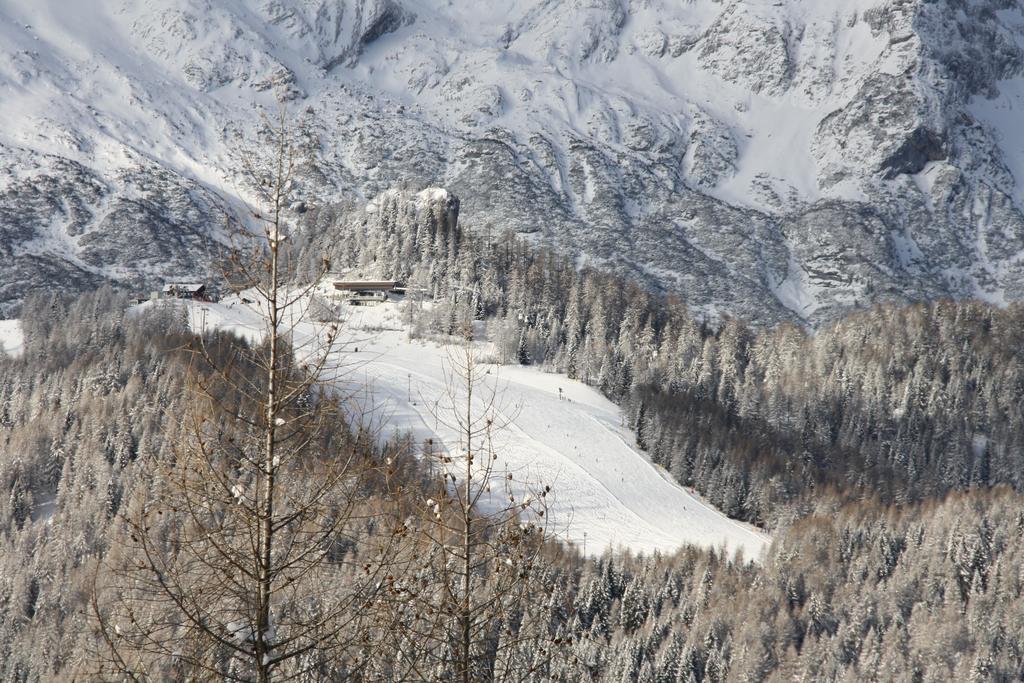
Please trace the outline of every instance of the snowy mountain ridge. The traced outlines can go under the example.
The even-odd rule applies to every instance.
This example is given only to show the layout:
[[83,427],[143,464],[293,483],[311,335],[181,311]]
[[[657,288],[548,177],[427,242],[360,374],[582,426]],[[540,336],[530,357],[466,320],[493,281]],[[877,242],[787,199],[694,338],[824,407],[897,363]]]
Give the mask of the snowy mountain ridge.
[[764,323],[791,318],[815,323],[871,301],[976,296],[999,303],[1024,298],[1024,139],[1016,133],[1014,112],[1024,105],[1024,12],[1009,0],[724,0],[520,0],[500,4],[407,0],[97,0],[87,5],[56,0],[12,0],[0,7],[0,83],[6,117],[0,136],[0,263],[0,302],[8,312],[27,291],[44,284],[65,287],[113,279],[141,288],[160,278],[199,273],[217,238],[223,208],[247,193],[239,174],[239,151],[258,121],[257,108],[283,100],[300,116],[322,161],[303,176],[304,191],[317,201],[370,200],[388,188],[442,186],[460,198],[464,225],[508,227],[683,295],[698,311],[731,311]]

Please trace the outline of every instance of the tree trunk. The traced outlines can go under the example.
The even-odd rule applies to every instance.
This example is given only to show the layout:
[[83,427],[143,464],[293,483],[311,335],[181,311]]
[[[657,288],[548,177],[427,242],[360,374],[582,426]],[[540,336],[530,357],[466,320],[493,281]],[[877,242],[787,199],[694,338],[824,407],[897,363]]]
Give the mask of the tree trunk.
[[258,683],[270,683],[270,650],[273,644],[266,641],[270,631],[271,603],[273,586],[272,555],[274,526],[273,521],[275,489],[276,450],[277,390],[279,314],[278,299],[280,220],[284,155],[282,148],[278,155],[278,165],[274,198],[274,215],[269,243],[270,253],[270,281],[267,291],[269,322],[268,334],[269,338],[268,379],[266,398],[266,433],[263,469],[263,494],[260,531],[258,605],[255,641],[255,661]]
[[471,582],[472,520],[473,507],[471,482],[473,453],[471,441],[472,435],[472,421],[473,367],[471,363],[467,369],[466,441],[465,494],[463,504],[463,591],[461,611],[462,643],[462,679],[463,683],[470,683],[471,679],[472,603],[470,597]]

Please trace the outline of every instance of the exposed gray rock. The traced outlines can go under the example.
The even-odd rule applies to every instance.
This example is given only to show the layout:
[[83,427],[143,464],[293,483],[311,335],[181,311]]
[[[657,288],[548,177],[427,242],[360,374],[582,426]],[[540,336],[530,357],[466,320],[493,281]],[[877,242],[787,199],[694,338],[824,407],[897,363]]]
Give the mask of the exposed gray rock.
[[928,162],[943,160],[947,154],[945,142],[938,134],[924,127],[917,127],[902,142],[882,163],[881,170],[885,179],[892,179],[901,174],[916,174],[923,170]]
[[[461,5],[438,0],[254,0],[231,4],[200,0],[96,0],[96,25],[83,26],[75,44],[28,0],[13,0],[8,44],[0,46],[0,82],[9,116],[0,135],[0,300],[8,313],[32,286],[76,287],[106,280],[145,290],[164,277],[202,272],[219,256],[223,208],[252,196],[241,175],[240,149],[252,147],[259,109],[287,101],[318,161],[302,165],[289,220],[339,219],[393,188],[445,187],[460,198],[460,224],[468,229],[516,231],[679,294],[699,312],[733,312],[766,324],[792,318],[814,324],[873,301],[978,296],[1005,302],[1024,296],[1024,181],[1024,160],[995,116],[1024,90],[1024,10],[1010,0],[859,0],[759,3],[736,0],[580,0]],[[116,31],[125,44],[112,46],[103,31]]]
[[711,190],[736,172],[739,153],[732,129],[700,112],[694,116],[694,126],[687,155],[688,163],[685,174],[695,186],[702,189]]
[[701,66],[729,82],[747,87],[753,92],[774,95],[784,92],[792,76],[792,66],[786,39],[779,27],[748,13],[742,3],[734,1],[730,3],[702,38],[698,54]]

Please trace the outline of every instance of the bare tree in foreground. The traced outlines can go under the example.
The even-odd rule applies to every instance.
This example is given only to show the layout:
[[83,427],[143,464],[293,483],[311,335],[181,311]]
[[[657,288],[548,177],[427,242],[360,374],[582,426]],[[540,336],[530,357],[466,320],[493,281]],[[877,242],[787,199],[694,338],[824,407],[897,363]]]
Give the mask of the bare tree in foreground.
[[182,417],[182,436],[172,462],[153,463],[151,475],[124,515],[128,547],[112,553],[98,581],[92,605],[105,649],[102,668],[108,675],[135,680],[220,680],[268,682],[302,677],[309,680],[346,678],[358,670],[368,655],[364,638],[395,536],[368,533],[379,510],[366,494],[368,477],[388,477],[376,467],[364,445],[348,437],[338,399],[328,387],[338,332],[336,325],[319,331],[306,322],[304,306],[315,284],[295,290],[284,212],[290,203],[297,160],[295,138],[283,114],[277,122],[267,121],[269,164],[247,156],[245,173],[258,192],[261,208],[252,214],[262,231],[237,231],[239,242],[232,258],[231,285],[245,289],[262,309],[265,323],[262,342],[252,347],[197,339],[192,347],[191,410]]
[[[388,677],[394,679],[470,681],[500,680],[505,681],[525,680],[536,676],[538,666],[550,659],[556,646],[543,629],[529,623],[533,606],[547,605],[540,577],[545,560],[547,488],[530,491],[501,465],[495,435],[510,426],[515,414],[504,405],[496,377],[483,369],[470,342],[449,350],[445,392],[436,418],[459,437],[458,447],[427,454],[440,480],[423,492],[424,499],[416,502],[415,531],[408,570],[392,588],[396,612],[396,662]],[[521,497],[514,490],[517,482]]]

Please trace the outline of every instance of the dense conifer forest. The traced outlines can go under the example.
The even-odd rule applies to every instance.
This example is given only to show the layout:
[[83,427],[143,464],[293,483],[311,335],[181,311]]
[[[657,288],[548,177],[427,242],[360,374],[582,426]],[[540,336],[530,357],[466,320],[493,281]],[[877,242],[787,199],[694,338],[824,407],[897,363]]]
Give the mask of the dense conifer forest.
[[[473,645],[474,680],[701,682],[743,680],[1019,680],[1024,674],[1024,497],[1019,493],[1024,452],[1023,308],[998,309],[974,302],[875,306],[815,332],[788,325],[762,331],[730,317],[695,317],[680,297],[654,293],[618,276],[578,265],[520,239],[459,228],[436,208],[414,209],[397,194],[361,222],[342,221],[331,208],[310,211],[305,257],[312,271],[321,255],[399,278],[438,304],[426,312],[407,302],[410,322],[421,334],[458,335],[467,320],[485,320],[503,362],[526,363],[565,373],[595,386],[618,403],[652,459],[728,513],[770,529],[774,539],[767,556],[757,563],[718,552],[684,548],[672,556],[582,558],[566,548],[548,544],[515,569],[525,584],[500,612],[481,616],[488,626]],[[70,298],[34,295],[22,307],[25,353],[0,365],[0,681],[94,680],[105,651],[95,597],[103,568],[131,558],[127,512],[161,486],[150,465],[170,461],[185,436],[191,333],[171,308],[127,315],[128,298],[109,289]],[[359,481],[365,522],[348,529],[326,556],[338,567],[332,592],[356,585],[370,549],[399,536],[404,544],[364,607],[371,619],[347,626],[355,637],[329,661],[314,663],[305,680],[456,680],[444,637],[412,644],[430,609],[444,622],[446,567],[420,551],[428,524],[390,524],[408,517],[430,489],[430,477],[413,457],[396,458],[337,420],[324,438],[336,449],[356,449],[376,474]],[[485,563],[473,578],[482,595],[502,584],[495,563]],[[244,341],[223,334],[206,336],[207,347],[228,353]],[[522,545],[523,539],[499,524],[493,538]],[[410,647],[429,667],[409,667]],[[412,593],[424,608],[410,615]]]

